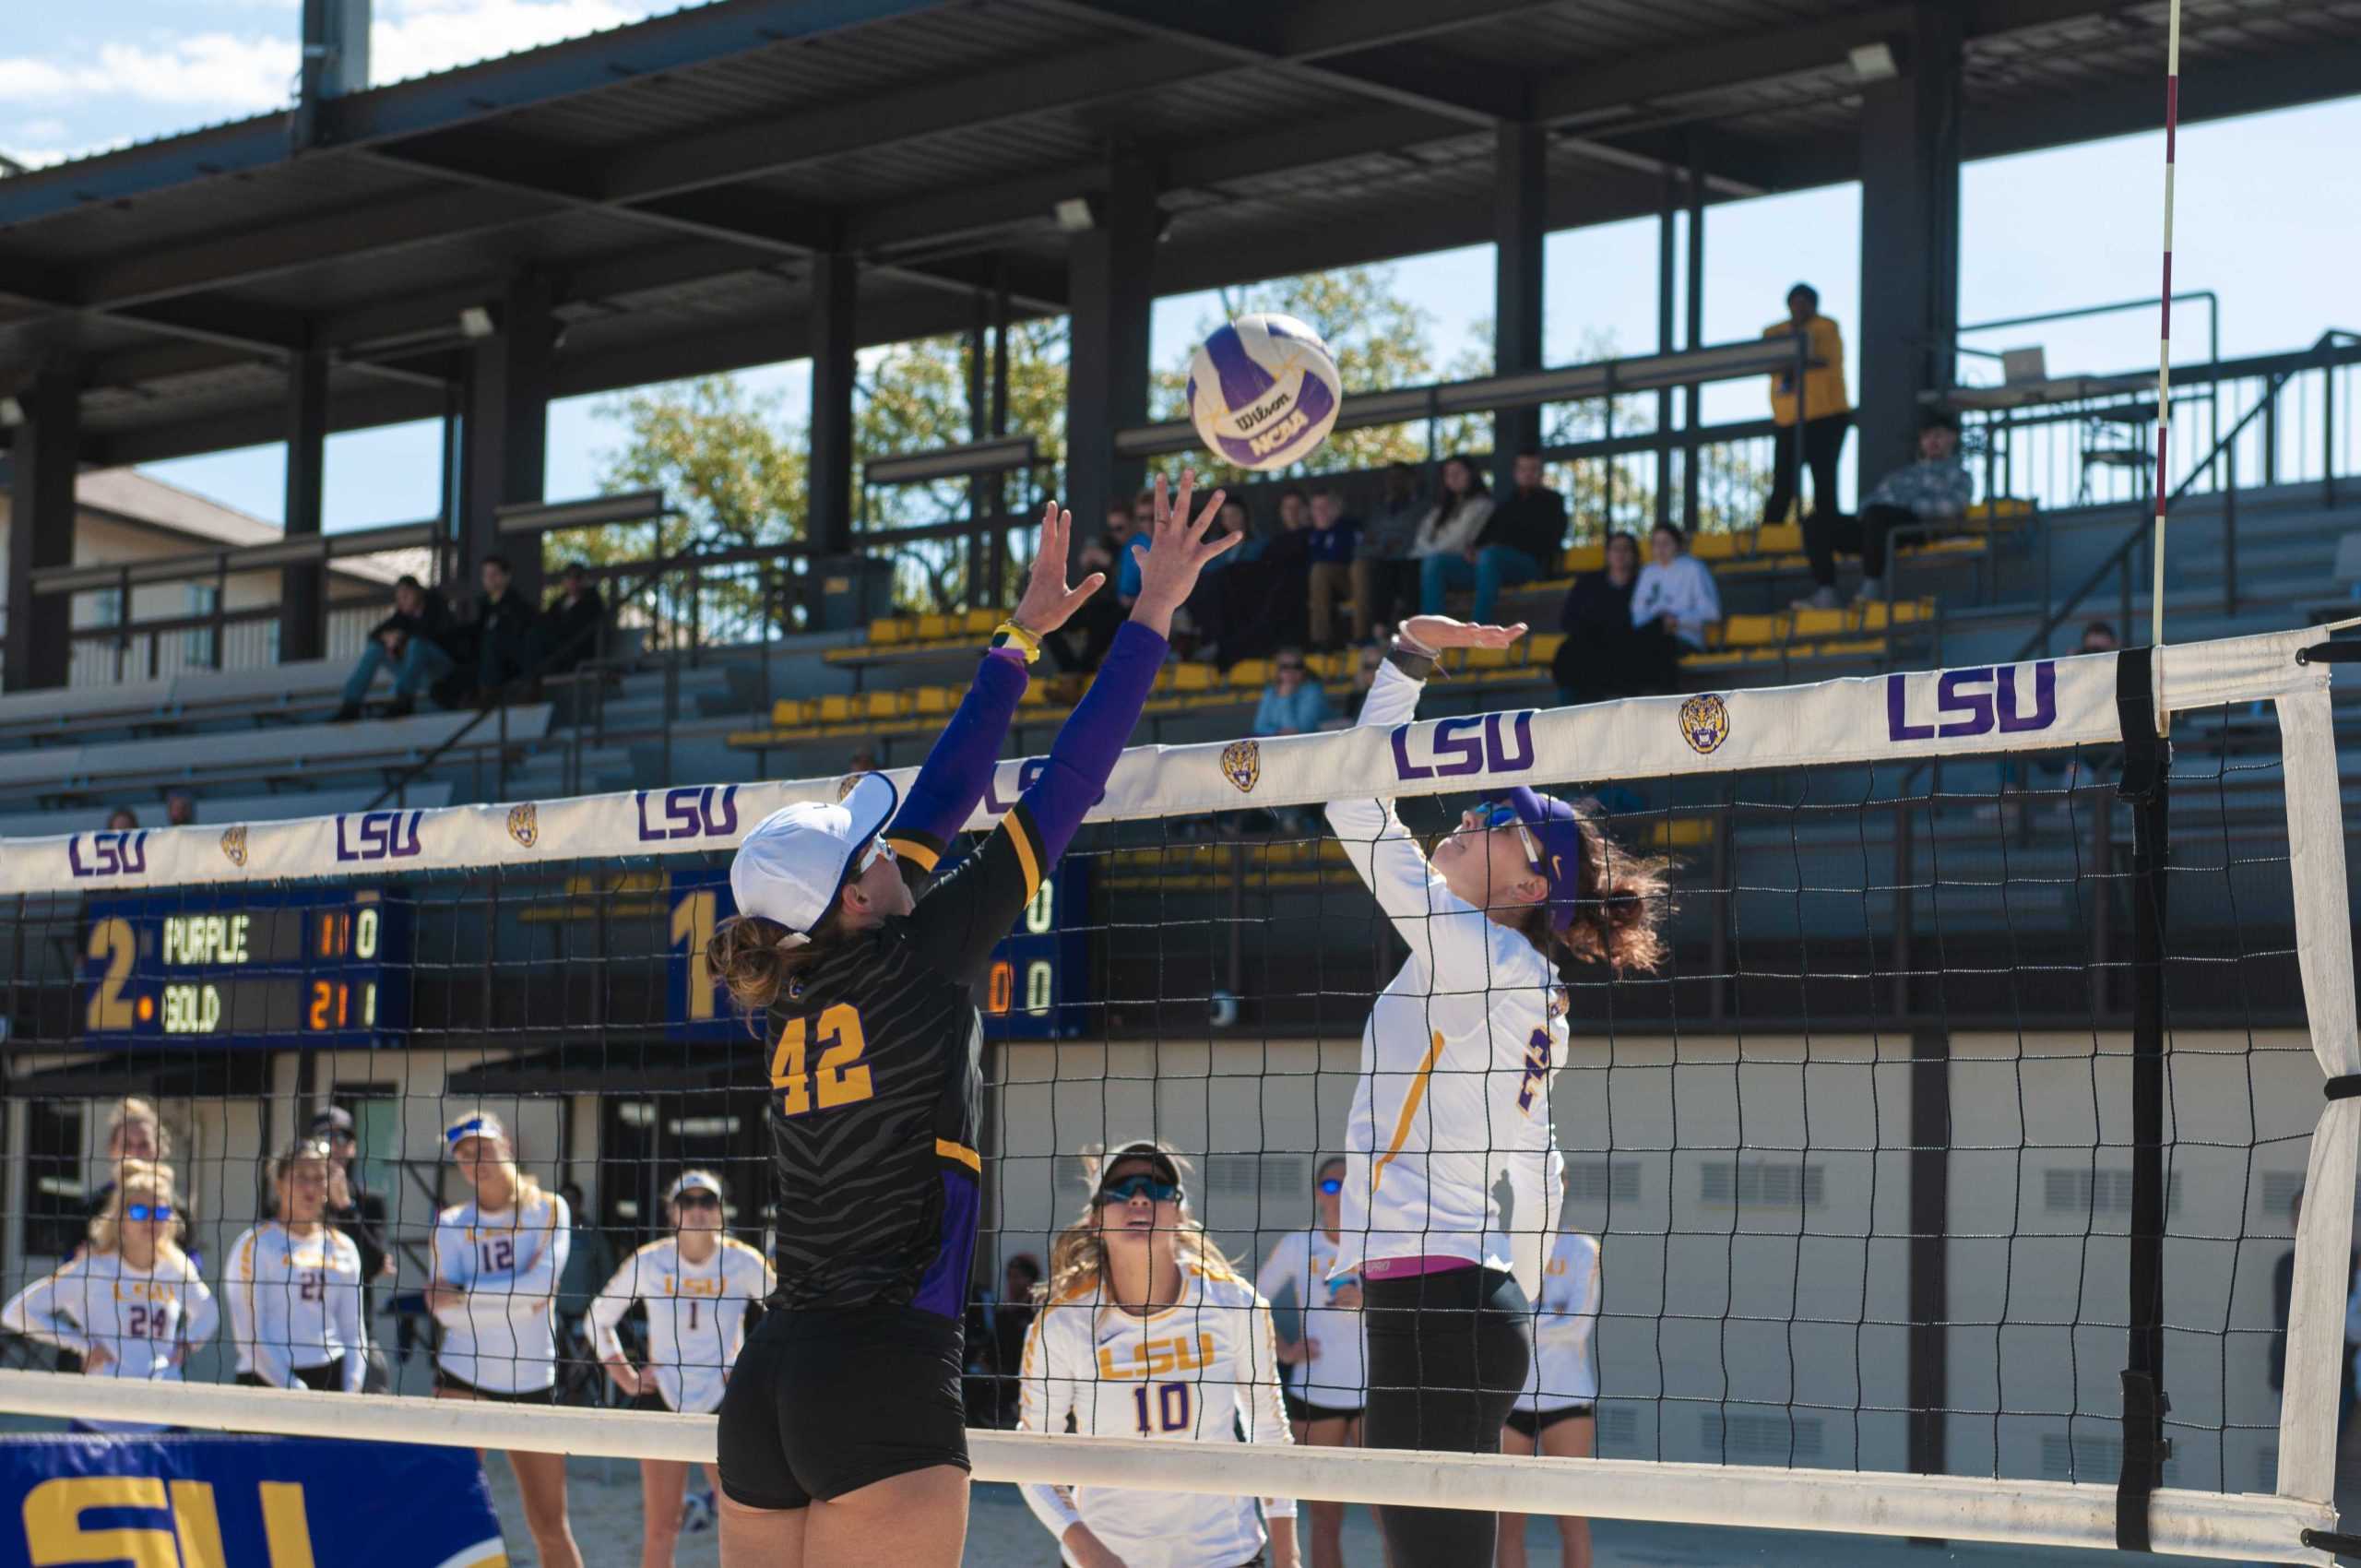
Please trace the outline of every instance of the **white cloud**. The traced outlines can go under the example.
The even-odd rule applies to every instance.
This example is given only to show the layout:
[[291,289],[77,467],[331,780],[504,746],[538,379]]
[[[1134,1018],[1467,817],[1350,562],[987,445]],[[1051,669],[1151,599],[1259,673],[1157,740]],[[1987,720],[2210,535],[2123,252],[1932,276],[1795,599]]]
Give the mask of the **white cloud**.
[[675,7],[651,0],[389,0],[381,7],[372,30],[371,77],[375,84],[393,82],[613,28]]
[[0,100],[25,105],[60,105],[111,98],[195,108],[223,114],[255,113],[286,103],[300,49],[297,38],[208,32],[160,40],[149,45],[110,43],[81,58],[0,57]]

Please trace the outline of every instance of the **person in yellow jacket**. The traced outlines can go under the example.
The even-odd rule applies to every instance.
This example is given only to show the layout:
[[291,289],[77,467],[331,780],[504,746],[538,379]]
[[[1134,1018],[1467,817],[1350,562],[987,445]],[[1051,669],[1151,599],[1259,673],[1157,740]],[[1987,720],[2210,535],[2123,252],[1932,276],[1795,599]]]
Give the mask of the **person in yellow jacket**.
[[[1761,520],[1767,526],[1784,521],[1798,496],[1798,466],[1809,468],[1812,487],[1811,508],[1805,519],[1805,529],[1833,526],[1836,517],[1837,465],[1853,417],[1845,377],[1843,340],[1836,322],[1820,315],[1818,291],[1809,283],[1798,282],[1787,292],[1788,317],[1765,328],[1764,339],[1792,338],[1800,332],[1809,334],[1809,356],[1818,362],[1804,372],[1800,410],[1794,367],[1784,368],[1771,375],[1771,401],[1777,430],[1774,481]],[[1799,413],[1801,433],[1799,466],[1797,444]]]

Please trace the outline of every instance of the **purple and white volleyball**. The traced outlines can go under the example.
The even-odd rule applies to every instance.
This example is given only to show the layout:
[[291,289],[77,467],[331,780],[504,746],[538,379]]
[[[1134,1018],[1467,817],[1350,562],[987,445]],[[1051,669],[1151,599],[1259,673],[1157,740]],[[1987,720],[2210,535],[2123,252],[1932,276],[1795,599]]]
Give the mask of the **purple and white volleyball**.
[[1318,335],[1302,321],[1273,312],[1248,315],[1213,333],[1193,356],[1187,387],[1191,418],[1208,448],[1238,466],[1253,470],[1280,470],[1308,457],[1328,434],[1340,410],[1341,389],[1335,362]]

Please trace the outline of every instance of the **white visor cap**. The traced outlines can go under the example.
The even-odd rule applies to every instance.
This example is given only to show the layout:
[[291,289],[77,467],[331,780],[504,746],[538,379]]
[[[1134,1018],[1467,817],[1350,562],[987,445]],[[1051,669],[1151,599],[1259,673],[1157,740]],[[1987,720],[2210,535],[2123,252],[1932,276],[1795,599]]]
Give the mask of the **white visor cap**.
[[742,838],[729,871],[737,912],[774,921],[802,940],[825,918],[861,857],[891,820],[899,803],[898,790],[887,775],[872,773],[859,776],[836,803],[801,802],[779,809],[760,822]]

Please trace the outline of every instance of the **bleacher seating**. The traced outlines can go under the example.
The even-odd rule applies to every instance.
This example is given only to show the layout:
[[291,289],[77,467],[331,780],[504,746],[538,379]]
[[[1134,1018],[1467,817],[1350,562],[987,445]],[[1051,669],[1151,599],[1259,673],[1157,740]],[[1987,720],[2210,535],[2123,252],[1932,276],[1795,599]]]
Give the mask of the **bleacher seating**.
[[[360,788],[321,790],[297,790],[270,794],[206,796],[200,802],[198,826],[218,827],[239,823],[286,820],[356,812],[368,808],[380,793],[377,785]],[[107,812],[116,802],[98,808],[0,814],[0,838],[49,836],[102,826]],[[419,781],[404,788],[398,804],[407,809],[431,809],[449,804],[455,790],[450,779]],[[131,802],[144,828],[165,826],[164,805],[159,801],[142,800]]]

